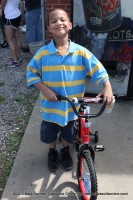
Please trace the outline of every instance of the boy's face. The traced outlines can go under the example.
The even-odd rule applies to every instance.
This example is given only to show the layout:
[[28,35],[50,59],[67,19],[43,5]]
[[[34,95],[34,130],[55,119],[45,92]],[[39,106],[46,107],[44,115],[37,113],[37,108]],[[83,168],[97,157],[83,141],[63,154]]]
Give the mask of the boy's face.
[[62,10],[56,10],[54,11],[50,14],[49,19],[48,31],[55,37],[63,37],[67,35],[68,35],[69,30],[73,29],[72,28],[72,24],[69,19],[66,12]]

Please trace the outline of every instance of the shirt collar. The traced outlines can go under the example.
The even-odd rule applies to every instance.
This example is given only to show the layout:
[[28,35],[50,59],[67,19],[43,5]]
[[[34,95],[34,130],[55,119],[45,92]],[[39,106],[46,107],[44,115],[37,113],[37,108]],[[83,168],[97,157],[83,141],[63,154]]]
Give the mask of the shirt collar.
[[[58,51],[55,46],[54,41],[54,39],[52,39],[48,46],[48,50],[50,54],[55,54],[57,51],[58,53]],[[72,53],[76,50],[76,46],[75,43],[73,43],[69,38],[70,45],[69,46],[68,53]]]

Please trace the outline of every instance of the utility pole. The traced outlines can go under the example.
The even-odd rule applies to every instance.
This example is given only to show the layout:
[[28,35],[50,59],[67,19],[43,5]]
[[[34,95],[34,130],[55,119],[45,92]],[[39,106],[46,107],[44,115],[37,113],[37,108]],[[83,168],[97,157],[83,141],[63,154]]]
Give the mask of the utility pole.
[[45,39],[46,41],[45,34],[46,36],[45,29],[45,0],[41,0],[41,16],[42,20],[41,18],[42,24],[42,39],[45,45]]

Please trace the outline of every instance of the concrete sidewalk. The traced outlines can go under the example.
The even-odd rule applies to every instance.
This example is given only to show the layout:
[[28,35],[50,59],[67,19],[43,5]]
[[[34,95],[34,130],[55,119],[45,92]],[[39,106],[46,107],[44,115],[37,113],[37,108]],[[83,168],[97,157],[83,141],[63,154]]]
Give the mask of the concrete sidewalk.
[[[41,121],[39,109],[39,99],[38,99],[35,106],[27,127],[26,131],[16,158],[11,172],[2,196],[1,200],[15,200],[19,199],[30,200],[43,200],[52,199],[56,200],[60,199],[64,200],[65,199],[76,200],[81,199],[80,195],[73,195],[70,192],[72,191],[78,194],[80,194],[78,188],[76,176],[76,154],[74,146],[71,146],[72,158],[73,156],[74,164],[73,170],[65,173],[60,164],[59,169],[56,173],[50,173],[47,168],[47,158],[48,146],[40,142],[39,135],[40,125]],[[98,192],[100,193],[98,196],[98,200],[133,200],[133,192],[132,188],[133,184],[133,130],[132,126],[133,122],[133,101],[117,101],[114,109],[111,114],[104,114],[93,122],[92,129],[99,130],[100,139],[99,144],[104,144],[107,149],[103,152],[96,152],[96,158],[95,162],[96,166],[98,182]],[[60,147],[58,143],[58,150]]]

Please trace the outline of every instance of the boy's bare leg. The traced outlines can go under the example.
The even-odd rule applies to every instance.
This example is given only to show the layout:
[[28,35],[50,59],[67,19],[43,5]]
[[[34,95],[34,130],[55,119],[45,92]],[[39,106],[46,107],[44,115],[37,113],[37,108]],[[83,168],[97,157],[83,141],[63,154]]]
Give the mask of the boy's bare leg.
[[62,147],[65,148],[65,147],[69,147],[69,143],[65,140],[62,138],[61,139],[62,143]]
[[[63,149],[64,148],[69,146],[69,143],[65,140],[62,138],[61,137],[62,145]],[[56,141],[54,142],[49,144],[49,148],[54,149],[56,149]]]

